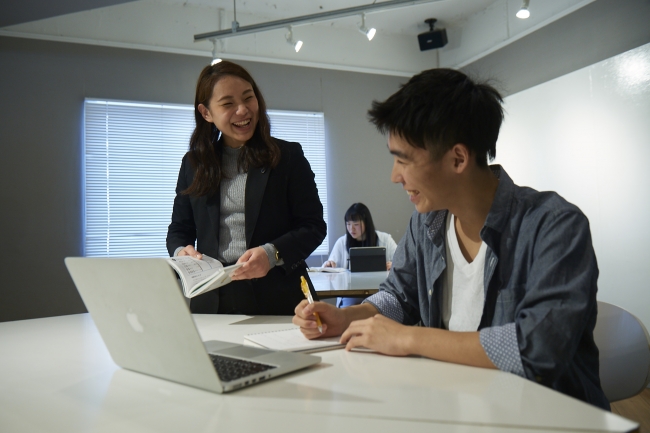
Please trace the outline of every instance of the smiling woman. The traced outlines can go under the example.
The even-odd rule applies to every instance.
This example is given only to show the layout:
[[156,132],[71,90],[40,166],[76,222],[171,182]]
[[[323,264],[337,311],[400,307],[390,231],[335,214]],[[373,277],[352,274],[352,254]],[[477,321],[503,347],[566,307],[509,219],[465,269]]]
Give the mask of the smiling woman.
[[252,138],[258,121],[259,105],[251,84],[244,79],[234,76],[226,76],[215,84],[211,98],[207,107],[199,103],[198,110],[206,121],[213,124],[223,135],[224,145],[233,148],[241,148],[246,142]]
[[304,260],[322,243],[326,233],[323,211],[313,173],[300,145],[271,137],[269,120],[264,99],[253,79],[245,69],[231,62],[223,61],[203,69],[198,81],[194,106],[196,125],[190,141],[190,149],[183,159],[178,180],[171,223],[168,230],[167,247],[170,255],[189,255],[200,258],[205,254],[216,258],[224,264],[244,263],[232,276],[233,282],[218,289],[193,298],[190,306],[193,313],[212,313],[258,315],[291,315],[303,296],[300,286],[300,277],[304,276],[309,281]]

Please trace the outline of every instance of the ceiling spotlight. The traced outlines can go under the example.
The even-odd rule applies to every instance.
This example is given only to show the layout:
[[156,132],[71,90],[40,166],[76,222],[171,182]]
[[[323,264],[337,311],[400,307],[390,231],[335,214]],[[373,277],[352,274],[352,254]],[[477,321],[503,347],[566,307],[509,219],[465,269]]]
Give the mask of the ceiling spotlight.
[[217,50],[217,41],[216,39],[212,39],[213,47],[212,53],[212,57],[211,66],[212,66],[222,61],[222,59],[218,57]]
[[529,0],[523,0],[523,2],[522,6],[516,14],[516,17],[521,19],[525,19],[529,18],[530,14],[529,9],[528,11],[529,4]]
[[287,43],[288,43],[293,46],[294,49],[296,53],[298,53],[302,47],[303,43],[301,40],[295,41],[294,42],[292,30],[292,26],[289,26],[289,32],[286,36]]
[[365,25],[365,17],[365,13],[361,15],[362,20],[361,22],[361,26],[359,27],[359,31],[365,35],[370,42],[376,34],[376,30],[377,29],[373,28],[368,29]]

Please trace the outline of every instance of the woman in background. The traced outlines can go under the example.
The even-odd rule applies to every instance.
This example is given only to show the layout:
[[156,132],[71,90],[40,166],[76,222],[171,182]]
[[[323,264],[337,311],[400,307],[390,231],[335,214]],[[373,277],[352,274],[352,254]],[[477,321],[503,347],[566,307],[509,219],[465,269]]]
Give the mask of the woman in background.
[[167,248],[171,256],[189,255],[200,259],[204,253],[221,261],[225,266],[236,263],[244,264],[232,274],[232,283],[193,298],[189,307],[193,313],[207,313],[261,315],[292,315],[296,305],[304,298],[300,286],[300,275],[309,281],[304,260],[320,245],[326,234],[326,226],[313,173],[300,145],[271,137],[265,102],[254,80],[244,68],[231,62],[223,61],[203,69],[197,83],[194,107],[196,126],[190,141],[190,148],[182,161],[176,191],[171,222],[167,236]]
[[[369,209],[362,203],[354,203],[347,211],[344,217],[346,228],[346,234],[338,239],[335,244],[328,259],[323,265],[323,267],[334,267],[349,268],[349,249],[353,247],[358,247],[381,246],[386,248],[386,269],[390,270],[392,263],[392,258],[395,252],[397,245],[390,234],[384,232],[376,231]],[[341,307],[358,304],[362,301],[362,298],[338,298],[337,302],[337,306]]]

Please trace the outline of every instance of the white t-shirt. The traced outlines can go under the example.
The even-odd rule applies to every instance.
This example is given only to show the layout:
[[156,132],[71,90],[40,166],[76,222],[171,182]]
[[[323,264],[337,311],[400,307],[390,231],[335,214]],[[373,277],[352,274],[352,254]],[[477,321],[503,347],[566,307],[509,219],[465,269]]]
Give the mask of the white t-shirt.
[[[346,235],[342,235],[336,242],[327,261],[334,261],[337,267],[349,269],[349,256],[346,247]],[[386,247],[386,262],[392,261],[397,245],[389,233],[381,232],[376,230],[378,241],[378,246]]]
[[470,264],[463,255],[459,245],[454,223],[455,217],[449,213],[446,222],[446,248],[447,266],[443,282],[443,302],[442,317],[445,328],[452,331],[477,331],[482,316],[484,305],[484,268],[487,245],[482,242],[477,255]]

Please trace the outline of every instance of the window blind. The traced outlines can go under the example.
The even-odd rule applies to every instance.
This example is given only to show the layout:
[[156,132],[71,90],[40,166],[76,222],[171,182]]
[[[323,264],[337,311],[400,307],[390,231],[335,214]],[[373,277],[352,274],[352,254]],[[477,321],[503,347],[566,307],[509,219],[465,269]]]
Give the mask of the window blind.
[[[190,136],[194,128],[193,106],[85,99],[84,110],[84,251],[85,256],[132,257],[167,257],[165,238],[170,221],[180,161],[187,150]],[[326,211],[327,207],[323,114],[319,113],[287,112],[273,110],[270,114],[273,136],[300,143],[315,173],[320,197]],[[313,254],[327,254],[329,249],[327,239]]]
[[[318,190],[319,197],[323,206],[323,220],[328,221],[326,171],[326,164],[324,130],[324,118],[323,113],[267,110],[271,123],[271,135],[284,140],[300,143],[306,158],[309,162],[312,170],[315,175],[315,180]],[[326,235],[323,243],[311,254],[315,255],[324,255],[329,254],[328,238]]]

